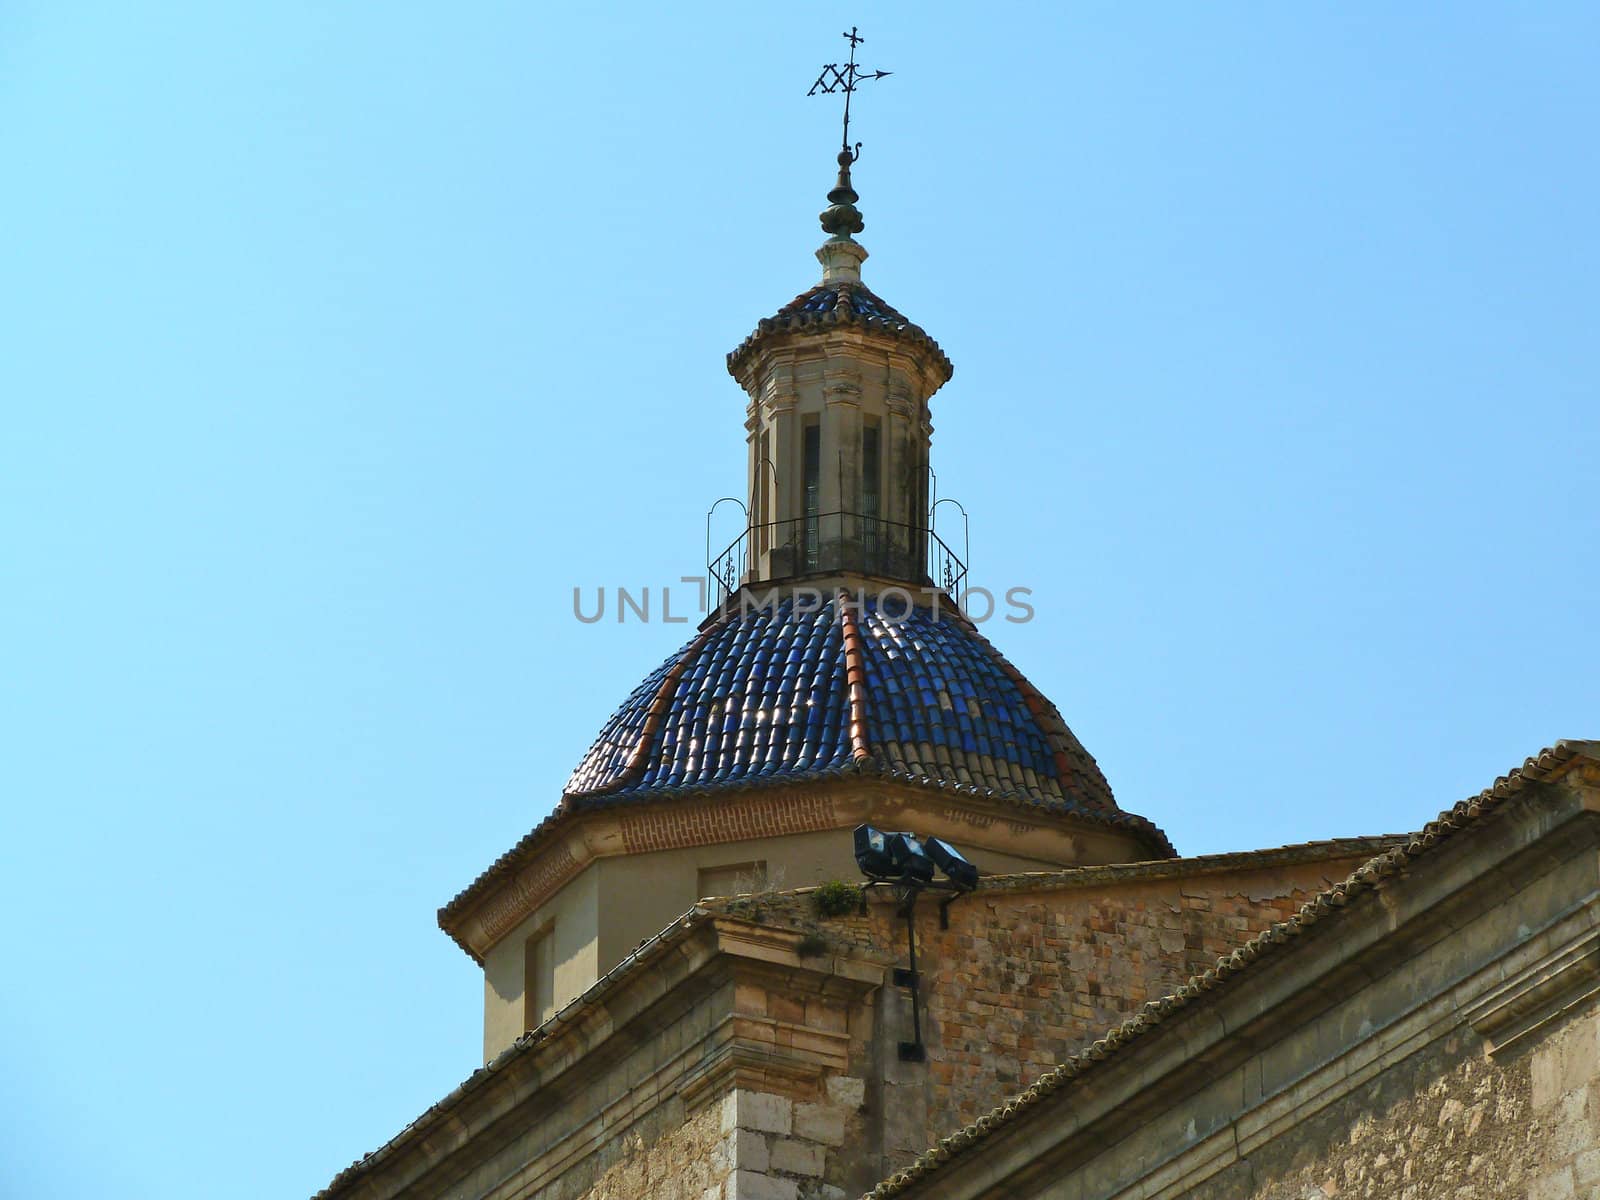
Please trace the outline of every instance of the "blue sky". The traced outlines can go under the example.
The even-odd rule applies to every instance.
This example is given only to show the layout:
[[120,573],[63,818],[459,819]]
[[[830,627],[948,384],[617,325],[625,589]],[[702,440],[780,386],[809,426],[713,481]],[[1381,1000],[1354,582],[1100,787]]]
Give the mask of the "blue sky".
[[1593,5],[911,5],[538,6],[34,4],[0,6],[0,397],[0,663],[0,885],[11,921],[0,1009],[0,1193],[38,1198],[308,1195],[455,1085],[478,1061],[479,973],[434,924],[434,910],[541,818],[607,713],[685,634],[682,626],[575,622],[572,588],[661,586],[700,569],[708,502],[743,487],[742,398],[722,362],[758,319],[812,283],[838,112],[804,92],[853,21],[868,35],[862,61],[896,71],[858,105],[867,282],[941,341],[957,373],[934,403],[939,487],[972,512],[975,578],[1034,590],[1035,622],[986,630],[1061,709],[1128,807],[1159,822],[1186,854],[1415,827],[1557,737],[1597,736],[1597,367],[1599,12]]

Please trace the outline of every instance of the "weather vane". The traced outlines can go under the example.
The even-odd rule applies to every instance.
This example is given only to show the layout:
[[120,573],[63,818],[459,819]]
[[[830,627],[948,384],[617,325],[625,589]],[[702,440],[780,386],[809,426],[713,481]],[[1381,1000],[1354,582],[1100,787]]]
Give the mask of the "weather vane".
[[888,76],[892,72],[880,70],[868,72],[858,67],[855,61],[856,47],[865,41],[854,27],[843,35],[850,43],[850,57],[846,65],[826,64],[807,95],[844,93],[842,154],[849,155],[849,161],[854,162],[859,156],[861,143],[857,142],[852,150],[849,137],[850,109],[851,96],[861,82],[879,79]]

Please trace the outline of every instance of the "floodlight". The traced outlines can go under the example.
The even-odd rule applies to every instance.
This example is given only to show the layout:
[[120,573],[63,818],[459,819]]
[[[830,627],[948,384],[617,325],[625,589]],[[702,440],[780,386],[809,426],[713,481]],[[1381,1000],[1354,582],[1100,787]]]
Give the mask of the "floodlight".
[[932,879],[935,869],[933,861],[929,858],[914,834],[903,832],[884,832],[868,825],[861,825],[854,830],[855,856],[859,869],[870,878],[886,880],[898,879],[902,882],[921,884]]
[[897,872],[888,848],[888,835],[868,825],[863,824],[854,830],[855,857],[859,869],[866,875],[873,877],[889,876]]
[[887,841],[890,855],[903,877],[918,882],[926,882],[932,879],[934,872],[934,864],[922,847],[915,835],[907,831],[891,835]]
[[951,882],[963,891],[970,891],[976,887],[979,875],[978,869],[949,843],[935,837],[928,839],[925,844],[928,855]]

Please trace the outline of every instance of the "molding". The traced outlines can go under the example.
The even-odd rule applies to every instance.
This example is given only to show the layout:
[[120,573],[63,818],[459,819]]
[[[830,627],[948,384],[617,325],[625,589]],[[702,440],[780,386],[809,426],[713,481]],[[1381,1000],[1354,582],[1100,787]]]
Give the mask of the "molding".
[[1549,936],[1541,936],[1536,943],[1542,952],[1498,986],[1479,997],[1462,1011],[1465,1019],[1484,1038],[1492,1055],[1498,1056],[1600,994],[1600,901],[1593,896],[1586,898],[1577,916],[1584,918],[1580,932],[1561,944],[1547,948]]
[[452,922],[460,939],[479,960],[500,940],[597,859],[823,831],[855,823],[860,805],[840,806],[840,795],[816,788],[796,788],[757,793],[740,798],[710,802],[691,800],[632,810],[603,809],[577,814],[567,834],[536,852],[529,862],[488,894],[466,914]]
[[[928,835],[960,838],[967,831],[980,831],[997,842],[986,849],[1059,863],[1068,871],[1074,861],[1111,862],[1126,858],[1142,840],[1138,832],[1097,823],[1092,815],[1029,808],[979,797],[960,796],[875,775],[852,775],[827,783],[763,789],[736,795],[688,798],[594,808],[574,813],[563,833],[530,854],[527,862],[490,889],[473,907],[444,926],[480,963],[491,948],[597,859],[849,829],[868,819],[923,824]],[[1033,838],[1046,839],[1036,848],[1018,844]]]
[[679,805],[669,809],[626,813],[617,819],[625,854],[633,854],[692,847],[825,830],[837,825],[837,811],[831,797],[821,792],[797,791],[714,805]]
[[[819,1097],[825,1076],[848,1071],[850,1050],[849,1017],[852,1007],[884,982],[884,966],[839,955],[801,960],[796,949],[803,936],[798,932],[725,917],[713,918],[718,950],[730,956],[735,999],[725,1042],[684,1080],[679,1092],[689,1112],[733,1088],[783,1095],[802,1101]],[[752,990],[818,1002],[834,1016],[832,1030],[745,1010],[742,1002]]]
[[862,406],[866,393],[858,369],[846,372],[830,373],[825,372],[823,386],[823,398],[825,406],[846,405],[858,408]]
[[[1177,1200],[1234,1162],[1242,1160],[1356,1092],[1401,1063],[1467,1025],[1481,1033],[1478,1020],[1502,1018],[1495,1028],[1515,1030],[1511,1039],[1485,1047],[1494,1055],[1600,992],[1600,963],[1600,892],[1594,892],[1538,934],[1539,960],[1499,987],[1493,984],[1519,955],[1516,951],[1494,960],[1467,979],[1429,999],[1232,1120],[1194,1146],[1165,1161],[1137,1181],[1140,1200]],[[1549,991],[1523,983],[1563,976],[1568,980],[1561,999],[1550,1006],[1534,1006],[1544,1015],[1533,1021],[1519,1020],[1531,1010],[1516,1001]],[[1568,968],[1547,972],[1544,966],[1565,962]],[[1588,974],[1571,970],[1586,963]]]
[[734,1030],[729,1039],[687,1073],[679,1085],[677,1094],[684,1104],[686,1117],[736,1089],[781,1095],[804,1102],[821,1096],[826,1072],[841,1073],[847,1068],[848,1036],[838,1035],[841,1046],[838,1054],[825,1063],[801,1061],[751,1042],[748,1029],[740,1027],[738,1019],[732,1019]]
[[845,359],[858,366],[888,365],[914,384],[921,407],[947,382],[954,369],[932,338],[924,342],[850,324],[844,325],[817,325],[765,335],[758,350],[742,355],[737,365],[730,365],[730,371],[748,395],[765,394],[778,371],[792,372]]
[[[509,1200],[550,1185],[652,1109],[675,1100],[683,1104],[686,1118],[737,1088],[786,1096],[802,1102],[820,1097],[826,1076],[849,1069],[848,1008],[882,982],[883,968],[844,957],[800,960],[795,950],[803,935],[722,916],[710,920],[715,939],[712,955],[699,971],[724,981],[725,992],[709,991],[697,1003],[712,1003],[720,993],[731,1001],[701,1037],[686,1041],[671,1058],[631,1082],[625,1092],[601,1107],[578,1134],[566,1136],[532,1159],[519,1162],[485,1194],[484,1200]],[[825,998],[839,1013],[840,1031],[824,1030],[740,1010],[751,987],[783,995]],[[601,1042],[617,1039],[626,1050],[658,1042],[651,1010],[643,1010],[621,1023],[606,1022]],[[583,1088],[593,1050],[545,1088],[561,1103],[572,1075]],[[649,1031],[640,1035],[629,1026],[648,1021]]]
[[551,847],[530,865],[515,876],[509,885],[486,900],[475,918],[486,948],[525,920],[530,913],[579,873],[592,859],[586,856],[581,860],[573,855],[569,842],[565,840]]
[[[591,1160],[603,1171],[608,1147],[654,1109],[681,1104],[687,1117],[736,1087],[814,1100],[828,1075],[848,1069],[850,1009],[883,982],[883,966],[842,955],[800,959],[796,949],[805,935],[695,909],[579,1000],[482,1069],[376,1152],[336,1178],[320,1198],[455,1195],[462,1179],[473,1176],[472,1194],[487,1200],[509,1200],[541,1192]],[[768,993],[807,1001],[822,1005],[825,1029],[769,1016],[755,999]]]

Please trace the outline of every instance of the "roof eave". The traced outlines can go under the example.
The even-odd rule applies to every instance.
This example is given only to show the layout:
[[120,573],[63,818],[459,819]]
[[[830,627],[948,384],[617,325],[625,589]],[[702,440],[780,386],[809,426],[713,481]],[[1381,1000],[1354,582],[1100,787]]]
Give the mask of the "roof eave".
[[745,791],[765,791],[793,785],[836,784],[870,775],[919,790],[997,802],[1068,821],[1130,834],[1157,859],[1175,858],[1178,854],[1165,833],[1151,821],[1119,809],[1108,811],[1076,803],[1042,799],[1015,792],[1003,792],[884,769],[870,762],[857,762],[824,771],[798,773],[690,787],[654,789],[647,793],[611,791],[579,796],[565,795],[550,816],[544,819],[437,912],[438,925],[481,967],[483,960],[465,938],[464,921],[483,899],[487,898],[500,881],[509,878],[585,813],[620,803],[647,807],[697,798],[712,799]]

